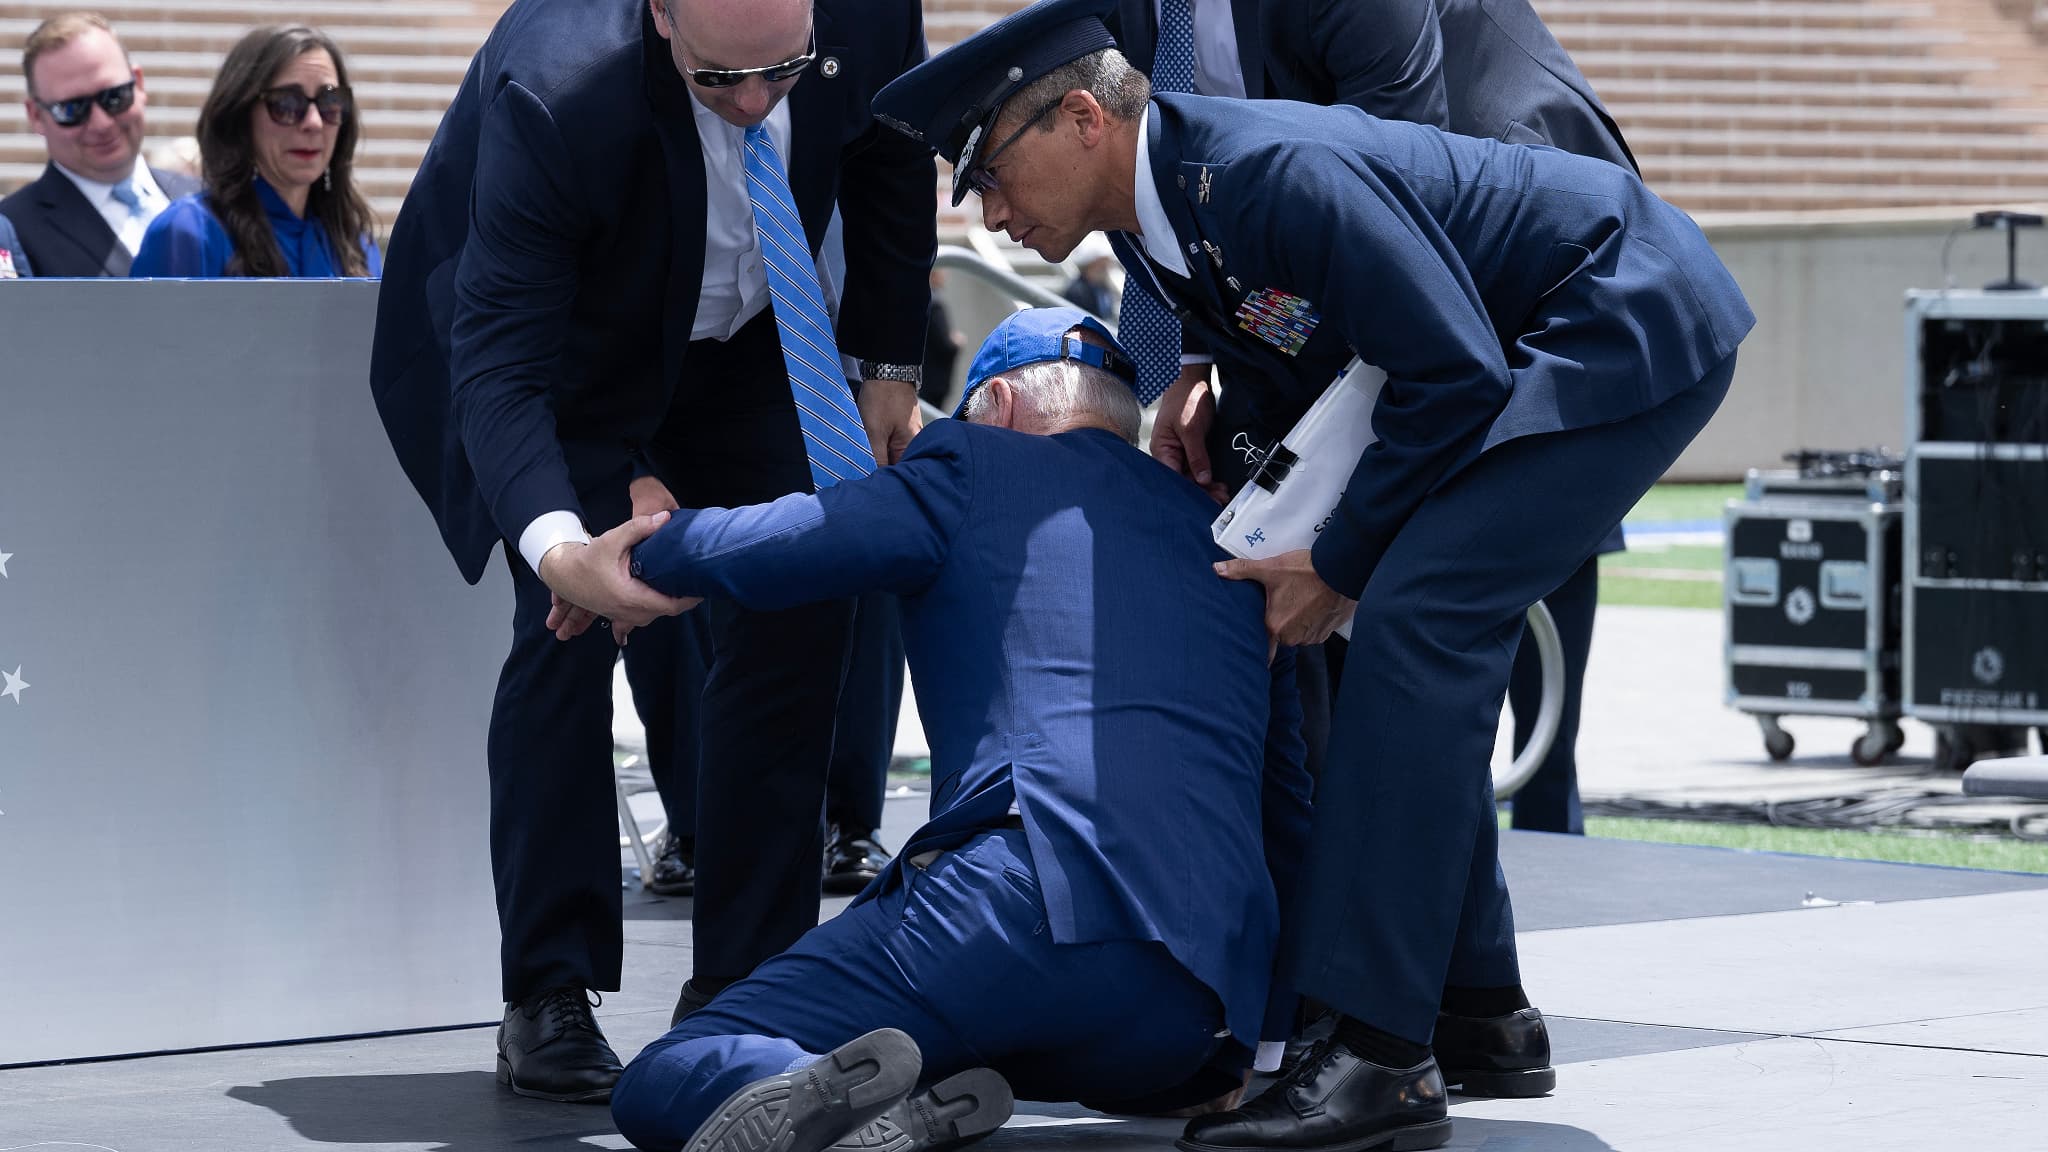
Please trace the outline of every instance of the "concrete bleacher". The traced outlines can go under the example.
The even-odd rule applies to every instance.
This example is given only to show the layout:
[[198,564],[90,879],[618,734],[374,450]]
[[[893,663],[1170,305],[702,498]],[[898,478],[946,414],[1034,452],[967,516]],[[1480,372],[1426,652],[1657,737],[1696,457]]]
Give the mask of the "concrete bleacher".
[[[1535,0],[1538,9],[1621,123],[1653,188],[1692,212],[1815,210],[2048,200],[2048,0]],[[348,48],[366,130],[358,178],[387,227],[464,67],[506,0],[327,0],[288,17],[267,0],[106,0],[98,5],[119,27],[149,79],[153,138],[189,134],[221,53],[248,25],[278,18],[312,18]],[[42,141],[28,131],[19,74],[9,62],[34,22],[54,7],[38,0],[0,0],[0,192],[33,178],[42,168]],[[938,52],[1028,0],[924,0],[928,40]],[[942,210],[942,232],[956,240],[972,227],[971,206]]]

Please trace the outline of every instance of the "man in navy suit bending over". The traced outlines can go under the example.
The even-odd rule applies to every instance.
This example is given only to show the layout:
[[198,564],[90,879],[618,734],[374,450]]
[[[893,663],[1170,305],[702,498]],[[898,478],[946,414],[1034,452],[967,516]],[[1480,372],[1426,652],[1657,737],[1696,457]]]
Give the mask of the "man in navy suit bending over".
[[[544,625],[551,606],[573,588],[579,604],[623,623],[646,623],[673,603],[617,573],[594,581],[590,537],[628,519],[631,503],[735,506],[832,486],[898,454],[916,430],[916,392],[935,243],[934,170],[927,152],[874,125],[867,106],[877,87],[926,56],[919,4],[905,0],[515,0],[475,58],[409,193],[389,246],[373,352],[372,389],[401,464],[430,507],[464,576],[474,583],[502,547],[515,589],[512,648],[498,682],[488,746],[505,1020],[499,1035],[499,1079],[516,1093],[550,1099],[602,1103],[621,1069],[589,1010],[586,993],[620,987],[621,903],[610,746],[612,640],[601,633],[558,644]],[[787,947],[817,921],[823,847],[818,825],[852,604],[834,600],[769,612],[723,605],[709,612],[714,651],[703,698],[696,858],[694,975],[681,992],[679,1014]],[[825,318],[815,259],[836,202],[844,214],[849,276],[838,324],[850,373]]]
[[[1011,1098],[1137,1102],[1183,1085],[1205,1070],[1246,1068],[1263,1033],[1284,1037],[1289,1013],[1268,1001],[1279,920],[1278,898],[1307,827],[1306,792],[1287,655],[1270,671],[1258,589],[1217,580],[1210,567],[1222,554],[1204,532],[1215,508],[1200,489],[1138,451],[1134,368],[1099,323],[1074,308],[1019,312],[990,335],[969,374],[962,416],[925,429],[898,465],[835,488],[745,509],[680,511],[632,553],[632,571],[665,594],[731,599],[762,610],[880,590],[901,596],[904,642],[933,756],[931,817],[855,904],[652,1043],[624,1073],[612,1104],[621,1132],[643,1149],[744,1150],[753,1138],[785,1152],[816,1152],[874,1120],[885,1128],[854,1138],[859,1147],[946,1147],[1005,1121]],[[588,613],[556,613],[565,633],[584,626]]]
[[[875,103],[876,117],[930,144],[956,166],[955,199],[978,191],[985,224],[1058,261],[1091,231],[1106,229],[1127,271],[1192,329],[1263,408],[1307,407],[1354,355],[1387,373],[1370,419],[1374,434],[1311,548],[1220,565],[1219,575],[1265,585],[1269,633],[1283,646],[1321,642],[1349,615],[1358,652],[1338,691],[1297,914],[1288,921],[1287,969],[1297,988],[1339,1010],[1334,1038],[1242,1110],[1195,1120],[1180,1145],[1189,1152],[1356,1152],[1439,1147],[1451,1137],[1440,1060],[1470,1089],[1554,1080],[1547,1062],[1490,1041],[1533,1010],[1522,987],[1490,784],[1490,752],[1527,606],[1563,583],[1704,426],[1724,397],[1754,314],[1697,226],[1620,166],[1563,151],[1452,134],[1347,108],[1158,93],[1114,47],[1095,0],[1046,0],[992,25],[889,85]],[[1504,1025],[1462,1032],[1442,1027],[1439,1008],[1455,1003],[1459,1015]]]

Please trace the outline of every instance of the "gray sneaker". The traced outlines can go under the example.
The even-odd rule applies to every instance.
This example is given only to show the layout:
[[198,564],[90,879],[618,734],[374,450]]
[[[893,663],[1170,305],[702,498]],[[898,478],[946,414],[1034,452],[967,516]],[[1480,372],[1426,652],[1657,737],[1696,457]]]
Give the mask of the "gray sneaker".
[[894,1029],[880,1029],[856,1038],[810,1064],[790,1072],[757,1080],[734,1093],[699,1127],[683,1152],[822,1152],[844,1134],[860,1129],[900,1105],[915,1087],[921,1071],[921,1055],[911,1036]]
[[945,1152],[976,1142],[1002,1127],[1012,1115],[1015,1100],[1007,1082],[990,1068],[980,1068],[964,1071],[906,1098],[879,1117],[833,1144],[830,1152]]

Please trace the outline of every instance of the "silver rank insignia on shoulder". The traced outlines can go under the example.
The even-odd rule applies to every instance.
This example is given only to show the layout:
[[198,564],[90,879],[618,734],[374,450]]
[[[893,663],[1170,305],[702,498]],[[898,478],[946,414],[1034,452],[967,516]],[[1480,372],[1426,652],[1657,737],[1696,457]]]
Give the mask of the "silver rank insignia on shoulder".
[[820,72],[822,76],[828,79],[837,77],[841,70],[840,61],[835,57],[827,56],[820,62]]
[[1211,187],[1211,172],[1205,165],[1200,172],[1198,187],[1198,203],[1206,204],[1210,201]]

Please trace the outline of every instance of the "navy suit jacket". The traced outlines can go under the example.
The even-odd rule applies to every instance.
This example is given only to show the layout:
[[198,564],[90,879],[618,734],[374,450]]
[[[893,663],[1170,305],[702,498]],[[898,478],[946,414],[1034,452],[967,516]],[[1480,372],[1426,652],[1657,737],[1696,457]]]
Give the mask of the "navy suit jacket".
[[4,216],[0,216],[0,251],[4,251],[8,256],[15,276],[25,278],[33,275],[32,268],[12,226]]
[[931,818],[898,857],[956,844],[1003,818],[1013,800],[1023,819],[1055,941],[1157,940],[1221,998],[1232,1033],[1248,1045],[1259,1037],[1277,932],[1276,879],[1287,889],[1308,823],[1307,790],[1292,686],[1269,675],[1261,591],[1215,577],[1209,565],[1224,556],[1206,532],[1216,506],[1196,487],[1105,430],[1078,430],[1046,438],[943,419],[922,431],[899,464],[850,483],[745,509],[683,511],[635,551],[635,572],[663,592],[730,597],[755,610],[881,591],[901,595],[904,644],[932,756]]
[[[1298,412],[1314,400],[1353,353],[1389,373],[1372,419],[1376,435],[1314,550],[1318,573],[1336,590],[1356,599],[1394,534],[1431,489],[1482,452],[1513,438],[1623,420],[1690,388],[1731,355],[1755,321],[1735,282],[1690,217],[1654,197],[1627,169],[1567,152],[1449,134],[1428,126],[1375,118],[1354,108],[1161,94],[1149,110],[1152,172],[1180,252],[1195,251],[1191,279],[1181,280],[1148,261],[1131,233],[1110,238],[1133,278],[1165,299],[1217,354],[1227,377],[1253,381],[1255,413]],[[1298,348],[1271,343],[1251,331],[1260,313],[1294,313],[1310,333]]]
[[[1431,124],[1460,134],[1553,146],[1635,167],[1621,133],[1580,72],[1526,0],[1233,0],[1232,9],[1246,96],[1330,105],[1348,104],[1384,118]],[[1105,19],[1131,62],[1149,75],[1156,51],[1156,0],[1117,0]]]
[[[63,173],[50,163],[39,178],[0,201],[0,213],[13,223],[22,247],[40,277],[98,278],[127,276],[133,258],[101,214]],[[176,173],[151,169],[150,173],[164,195],[173,201],[201,190],[196,179]]]
[[[480,49],[432,142],[395,225],[386,256],[371,370],[373,392],[399,460],[429,506],[464,576],[475,583],[499,537],[514,539],[535,517],[558,508],[581,512],[577,489],[637,459],[644,447],[687,423],[687,400],[677,404],[703,274],[705,177],[690,97],[643,0],[516,0]],[[920,6],[912,0],[819,0],[814,11],[819,59],[788,94],[791,128],[790,185],[814,255],[837,202],[844,214],[848,281],[838,324],[848,353],[898,363],[920,362],[929,297],[928,272],[935,249],[935,171],[928,149],[874,124],[868,107],[878,88],[926,57]]]

